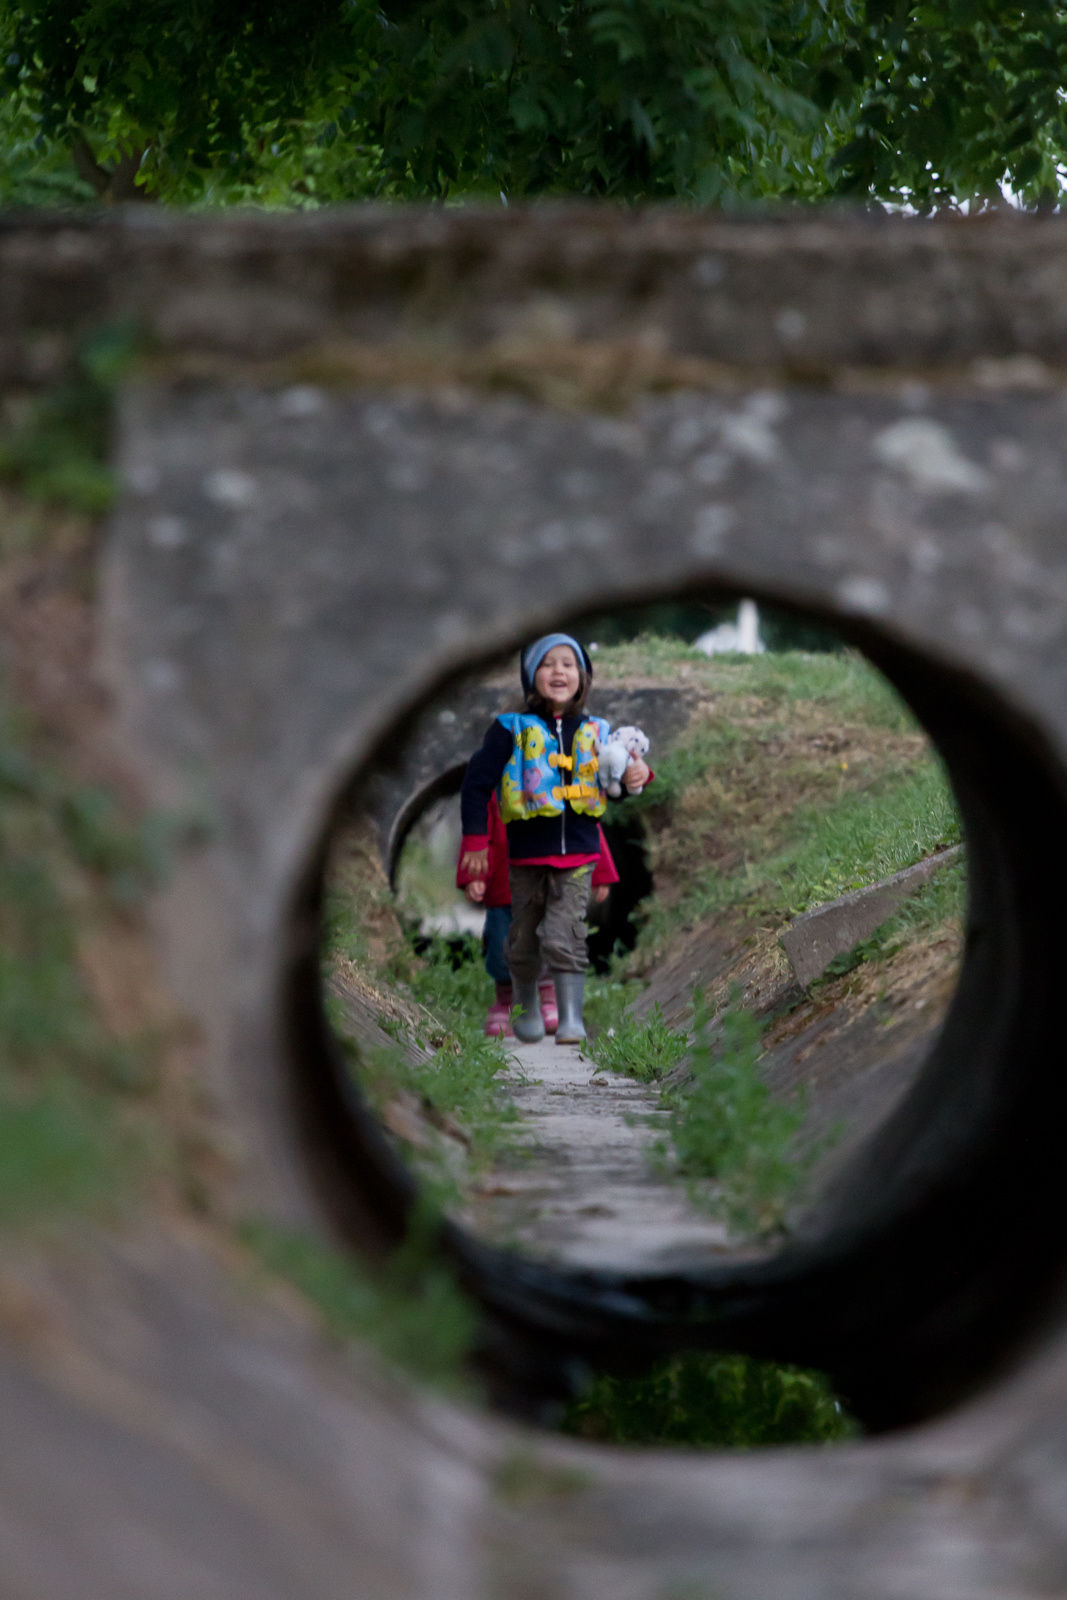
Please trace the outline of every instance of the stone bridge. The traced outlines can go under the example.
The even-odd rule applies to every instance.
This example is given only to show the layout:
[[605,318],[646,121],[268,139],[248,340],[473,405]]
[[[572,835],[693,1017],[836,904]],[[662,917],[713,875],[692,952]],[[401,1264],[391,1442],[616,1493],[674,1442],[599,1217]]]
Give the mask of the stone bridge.
[[[75,373],[87,338],[132,329],[139,354],[120,385],[112,448],[122,497],[100,540],[43,553],[14,529],[4,639],[10,682],[36,704],[82,708],[64,724],[72,771],[107,772],[174,816],[205,819],[178,833],[170,879],[123,929],[122,981],[145,971],[183,1022],[166,1030],[166,1067],[136,1114],[180,1130],[174,1167],[132,1215],[104,1216],[62,1237],[6,1243],[0,1273],[0,1591],[67,1600],[633,1600],[1052,1596],[1067,1588],[1067,1341],[1061,921],[1067,894],[1067,221],[1058,217],[927,221],[794,213],[779,218],[547,207],[526,211],[368,209],[300,216],[124,214],[7,218],[0,229],[0,376],[7,418]],[[413,1197],[348,1090],[322,1018],[317,917],[322,838],[384,752],[401,750],[389,826],[463,758],[488,712],[484,701],[404,743],[438,688],[551,626],[646,599],[746,596],[791,606],[842,631],[898,685],[941,749],[965,818],[972,899],[965,968],[944,1032],[913,1093],[847,1172],[818,1236],[792,1242],[771,1261],[632,1275],[538,1266],[447,1229],[437,1245],[477,1305],[497,1415],[417,1394],[316,1334],[301,1304],[259,1289],[235,1240],[238,1222],[374,1256],[403,1238]],[[641,1364],[694,1344],[823,1368],[866,1425],[867,1437],[842,1448],[729,1454],[618,1450],[535,1432],[584,1363]]]

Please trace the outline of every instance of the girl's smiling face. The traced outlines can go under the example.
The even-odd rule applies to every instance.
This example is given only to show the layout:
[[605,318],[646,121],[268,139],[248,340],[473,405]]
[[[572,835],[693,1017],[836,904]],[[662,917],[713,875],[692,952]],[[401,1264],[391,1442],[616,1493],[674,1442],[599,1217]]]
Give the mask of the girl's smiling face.
[[565,645],[556,645],[548,651],[536,672],[534,681],[535,689],[553,708],[557,713],[567,706],[577,693],[581,684],[579,668],[572,647]]

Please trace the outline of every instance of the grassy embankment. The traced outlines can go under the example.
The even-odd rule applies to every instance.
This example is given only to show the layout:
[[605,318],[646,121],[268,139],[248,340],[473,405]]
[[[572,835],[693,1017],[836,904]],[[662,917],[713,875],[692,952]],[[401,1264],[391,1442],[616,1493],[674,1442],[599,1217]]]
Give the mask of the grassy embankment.
[[[503,1149],[516,1116],[500,1080],[514,1065],[499,1041],[488,1039],[483,1032],[486,1002],[491,989],[472,940],[466,959],[455,961],[449,946],[441,940],[419,957],[401,921],[379,860],[371,828],[357,820],[345,829],[335,844],[329,878],[324,966],[334,991],[327,1004],[338,1037],[348,1044],[360,1085],[416,1170],[434,1204],[461,1210],[468,1187]],[[356,1049],[346,1002],[365,1006],[394,1043]]]
[[637,970],[646,970],[680,926],[738,908],[762,920],[781,920],[887,875],[960,838],[958,820],[940,765],[911,715],[885,679],[856,654],[787,653],[703,660],[677,641],[645,639],[599,652],[597,677],[606,682],[674,682],[698,689],[708,698],[682,743],[656,762],[656,781],[634,805],[645,812],[656,890],[642,933]]
[[[861,1005],[884,994],[903,967],[952,964],[960,948],[966,888],[964,867],[948,868],[876,934],[834,964],[806,998],[792,992],[777,933],[794,915],[912,864],[959,839],[958,818],[939,762],[910,715],[885,680],[855,654],[791,654],[700,661],[671,640],[642,640],[600,654],[601,679],[680,681],[708,695],[683,741],[656,764],[656,782],[636,804],[645,817],[656,887],[636,946],[593,1002],[601,1027],[591,1050],[601,1066],[659,1084],[687,1057],[692,1073],[683,1084],[663,1087],[671,1137],[662,1157],[688,1184],[693,1199],[721,1213],[740,1234],[775,1232],[805,1170],[796,1152],[804,1105],[772,1100],[759,1072],[765,1042],[782,1020],[782,1005],[766,1010],[767,997],[783,996],[798,1028],[813,1005]],[[625,1012],[630,981],[647,978],[681,940],[695,948],[703,934],[733,948],[686,1016],[668,1027],[657,1009],[641,1020]]]

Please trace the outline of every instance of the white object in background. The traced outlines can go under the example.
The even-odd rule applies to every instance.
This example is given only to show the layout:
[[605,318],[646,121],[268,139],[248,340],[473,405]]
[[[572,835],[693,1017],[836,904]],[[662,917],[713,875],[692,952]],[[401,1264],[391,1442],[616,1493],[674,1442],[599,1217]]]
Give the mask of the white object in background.
[[721,653],[759,654],[765,652],[766,647],[759,634],[759,614],[756,602],[750,599],[744,599],[739,604],[736,622],[721,624],[698,637],[692,648],[708,656]]
[[427,914],[420,920],[419,931],[425,937],[453,937],[467,933],[480,937],[484,928],[485,909],[462,901],[437,912]]
[[759,616],[757,604],[752,599],[744,599],[739,604],[737,621],[738,649],[741,653],[756,654],[765,652],[765,646],[759,634]]

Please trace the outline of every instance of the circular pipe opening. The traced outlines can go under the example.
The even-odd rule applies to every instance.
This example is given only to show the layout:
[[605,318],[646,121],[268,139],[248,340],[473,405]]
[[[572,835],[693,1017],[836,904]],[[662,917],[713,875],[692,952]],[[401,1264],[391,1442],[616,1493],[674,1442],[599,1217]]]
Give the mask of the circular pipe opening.
[[[970,904],[963,969],[949,1016],[918,1083],[821,1205],[817,1224],[771,1259],[650,1275],[564,1270],[486,1246],[452,1223],[443,1224],[438,1245],[485,1314],[484,1356],[500,1397],[534,1414],[541,1399],[565,1392],[574,1358],[624,1371],[684,1347],[727,1349],[823,1369],[863,1423],[874,1431],[912,1423],[956,1402],[985,1382],[1038,1327],[1058,1292],[1065,1246],[1060,1240],[1060,1129],[1065,1096],[1054,997],[1058,991],[1058,909],[1067,886],[1067,807],[1060,770],[1041,737],[976,681],[868,627],[817,617],[855,643],[898,689],[935,743],[952,781],[969,845]],[[416,1187],[365,1106],[324,1019],[319,976],[319,921],[327,829],[298,903],[286,999],[290,1027],[293,1105],[307,1159],[326,1210],[344,1239],[359,1248],[383,1248],[401,1239]]]

